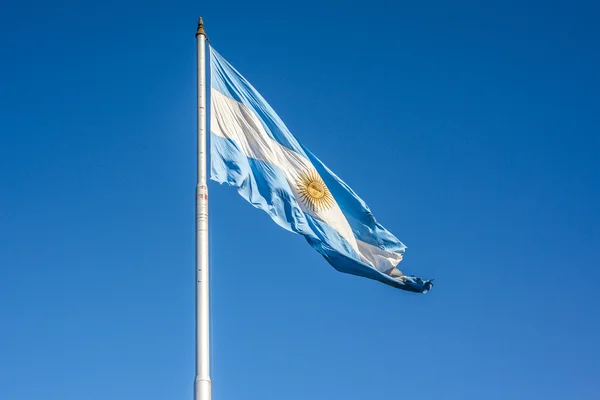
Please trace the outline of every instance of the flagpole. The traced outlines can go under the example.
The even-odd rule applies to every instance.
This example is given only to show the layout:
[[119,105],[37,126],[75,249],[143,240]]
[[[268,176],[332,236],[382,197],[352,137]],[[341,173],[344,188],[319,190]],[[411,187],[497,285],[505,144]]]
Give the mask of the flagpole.
[[206,35],[202,18],[200,18],[198,24],[196,35],[197,47],[197,177],[196,200],[196,359],[195,400],[211,400],[212,393],[210,375],[210,347],[209,304],[208,265],[208,192],[206,178],[206,94],[205,79],[206,75],[205,54]]

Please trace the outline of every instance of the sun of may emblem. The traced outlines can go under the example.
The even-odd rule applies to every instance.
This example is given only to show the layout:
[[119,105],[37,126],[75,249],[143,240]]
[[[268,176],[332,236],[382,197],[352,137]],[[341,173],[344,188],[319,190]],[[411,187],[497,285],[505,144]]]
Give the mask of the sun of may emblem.
[[301,200],[312,210],[317,212],[326,210],[330,208],[334,205],[334,200],[329,190],[316,170],[311,170],[305,171],[299,176],[296,186],[299,192]]

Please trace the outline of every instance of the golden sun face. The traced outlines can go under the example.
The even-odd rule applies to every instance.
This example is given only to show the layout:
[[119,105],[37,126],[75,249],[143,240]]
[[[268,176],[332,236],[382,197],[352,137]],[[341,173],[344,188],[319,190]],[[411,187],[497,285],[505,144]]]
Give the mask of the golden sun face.
[[335,203],[333,197],[320,176],[315,170],[310,170],[308,171],[304,171],[299,177],[296,186],[300,194],[300,198],[305,205],[312,210],[317,212],[326,210],[332,207]]

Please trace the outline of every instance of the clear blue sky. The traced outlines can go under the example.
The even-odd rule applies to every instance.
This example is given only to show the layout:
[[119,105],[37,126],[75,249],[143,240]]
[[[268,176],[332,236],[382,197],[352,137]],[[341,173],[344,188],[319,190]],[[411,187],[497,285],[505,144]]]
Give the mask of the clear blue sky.
[[434,0],[415,2],[240,2],[76,1],[3,0],[0,23],[0,399],[10,400],[192,399],[194,364],[195,27],[198,15],[203,15],[212,45],[255,85],[289,126],[294,134],[365,199],[380,222],[409,246],[402,269],[436,281],[427,296],[403,292],[369,280],[335,272],[301,237],[278,228],[266,214],[249,206],[232,188],[211,184],[211,236],[214,400],[545,399],[600,399],[600,297],[596,290],[600,275],[600,54],[597,1],[445,2]]

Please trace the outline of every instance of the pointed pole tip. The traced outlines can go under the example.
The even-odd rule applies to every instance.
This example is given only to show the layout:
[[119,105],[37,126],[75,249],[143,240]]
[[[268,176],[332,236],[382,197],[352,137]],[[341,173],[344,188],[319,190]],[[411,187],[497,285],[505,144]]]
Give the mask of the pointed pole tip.
[[204,35],[206,38],[206,33],[204,27],[204,25],[202,17],[199,17],[197,30],[196,35],[196,36],[200,35]]

